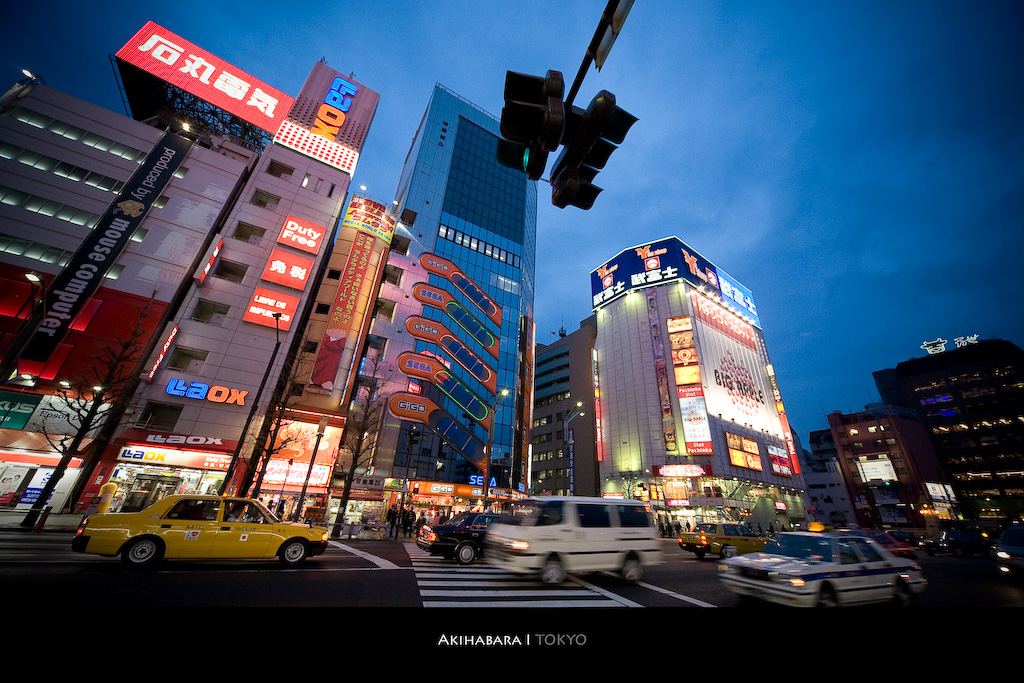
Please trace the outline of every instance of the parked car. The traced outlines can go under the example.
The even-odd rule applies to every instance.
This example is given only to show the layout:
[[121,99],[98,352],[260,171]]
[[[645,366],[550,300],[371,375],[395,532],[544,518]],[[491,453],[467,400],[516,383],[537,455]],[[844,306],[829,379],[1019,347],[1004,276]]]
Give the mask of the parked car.
[[120,557],[127,565],[144,567],[163,559],[244,559],[277,558],[287,566],[299,565],[308,557],[323,554],[328,546],[328,531],[325,527],[279,521],[260,501],[244,498],[191,495],[170,495],[139,512],[92,514],[81,522],[72,543],[72,549],[77,552]]
[[971,531],[947,530],[941,532],[935,538],[925,540],[923,548],[930,557],[943,552],[948,552],[957,557],[963,557],[969,555],[991,555],[991,546],[989,540],[982,533]]
[[803,532],[779,533],[761,552],[726,559],[719,563],[721,582],[730,590],[743,598],[799,607],[829,607],[882,602],[889,602],[903,606],[911,604],[914,596],[924,590],[927,584],[919,565],[914,561],[894,556],[871,538],[840,532],[823,533]]
[[873,539],[894,555],[908,559],[917,559],[917,553],[912,546],[905,542],[898,540],[889,532],[878,530],[852,530],[847,532],[856,535],[860,535]]
[[486,535],[488,528],[500,515],[491,513],[465,512],[457,515],[444,524],[423,526],[416,541],[418,547],[434,555],[439,555],[448,560],[454,559],[464,565],[470,564],[478,557],[483,555]]
[[993,549],[1000,572],[1013,575],[1019,578],[1024,576],[1024,526],[1010,526],[1003,531]]

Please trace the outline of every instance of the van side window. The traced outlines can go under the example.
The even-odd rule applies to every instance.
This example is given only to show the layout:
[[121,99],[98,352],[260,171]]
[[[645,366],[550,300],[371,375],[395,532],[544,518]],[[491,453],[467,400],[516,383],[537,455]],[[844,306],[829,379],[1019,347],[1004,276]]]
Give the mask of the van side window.
[[562,520],[562,503],[558,502],[544,505],[539,512],[536,521],[536,526],[558,525]]
[[611,519],[609,506],[598,504],[577,504],[577,510],[580,526],[586,528],[590,528],[611,527]]
[[621,527],[646,527],[651,526],[651,520],[645,509],[640,506],[628,506],[625,505],[617,507],[620,520]]

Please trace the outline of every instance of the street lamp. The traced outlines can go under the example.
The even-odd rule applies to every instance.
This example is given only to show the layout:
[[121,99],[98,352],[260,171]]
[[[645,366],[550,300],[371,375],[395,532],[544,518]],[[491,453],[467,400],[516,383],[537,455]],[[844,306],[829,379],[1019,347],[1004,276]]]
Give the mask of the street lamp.
[[492,407],[491,416],[491,423],[488,435],[485,457],[484,485],[483,498],[483,511],[487,512],[489,505],[488,501],[491,464],[491,452],[494,440],[494,434],[496,427],[496,413],[499,402],[509,393],[507,389],[503,389],[496,397]]
[[228,484],[234,473],[238,458],[245,439],[246,434],[253,419],[270,372],[277,355],[281,343],[279,335],[279,323],[282,313],[276,312],[271,314],[275,321],[275,345],[255,398],[240,435],[219,491],[219,495],[225,495]]
[[569,485],[569,494],[574,496],[574,439],[570,437],[569,424],[575,418],[586,414],[580,409],[583,405],[582,401],[577,401],[575,407],[577,410],[568,416],[563,423],[563,428],[564,438],[568,448],[570,478]]
[[325,414],[320,420],[318,427],[317,436],[313,450],[310,456],[310,461],[295,512],[295,521],[299,523],[301,516],[301,512],[305,498],[309,481],[319,447],[327,426],[328,418]]

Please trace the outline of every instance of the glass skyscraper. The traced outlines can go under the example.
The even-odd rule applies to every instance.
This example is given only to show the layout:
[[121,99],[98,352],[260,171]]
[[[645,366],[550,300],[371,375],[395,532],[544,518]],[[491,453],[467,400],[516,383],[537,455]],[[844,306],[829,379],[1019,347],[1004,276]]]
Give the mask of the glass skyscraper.
[[[496,159],[500,120],[441,85],[436,85],[406,160],[394,203],[401,221],[389,260],[370,343],[385,349],[384,357],[392,367],[403,352],[423,353],[438,358],[488,413],[496,404],[490,486],[525,493],[533,376],[533,313],[536,241],[537,187],[523,173],[501,166]],[[461,447],[434,424],[403,420],[390,423],[380,441],[374,465],[396,477],[422,482],[448,482],[451,505],[428,499],[426,488],[420,484],[421,503],[455,511],[472,506],[482,480],[482,469],[465,454],[475,448],[481,453],[490,436],[486,422],[472,418],[464,403],[432,383],[399,376],[391,381],[390,389],[427,396],[472,437],[473,444]],[[472,311],[488,332],[501,338],[495,354],[466,333],[459,337],[466,347],[496,373],[496,380],[485,382],[461,365],[450,347],[409,334],[408,318],[423,318],[457,334],[464,328],[445,306],[425,304],[410,295],[416,286],[424,284],[458,301],[457,310]],[[479,313],[472,292],[423,267],[422,256],[431,254],[454,265],[501,309],[500,324]]]

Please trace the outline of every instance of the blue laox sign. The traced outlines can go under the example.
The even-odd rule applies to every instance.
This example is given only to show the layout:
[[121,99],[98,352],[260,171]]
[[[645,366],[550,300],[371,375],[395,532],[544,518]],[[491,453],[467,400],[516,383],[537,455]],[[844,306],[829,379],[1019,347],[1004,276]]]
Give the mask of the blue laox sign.
[[181,379],[175,378],[170,380],[165,390],[168,395],[179,396],[199,400],[207,400],[217,403],[235,404],[241,406],[245,405],[244,401],[248,392],[217,385],[211,385],[200,382],[187,382]]

